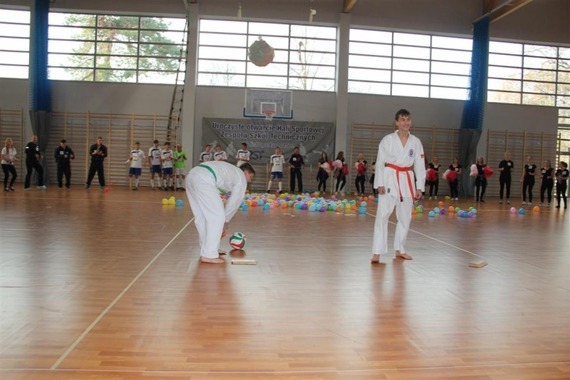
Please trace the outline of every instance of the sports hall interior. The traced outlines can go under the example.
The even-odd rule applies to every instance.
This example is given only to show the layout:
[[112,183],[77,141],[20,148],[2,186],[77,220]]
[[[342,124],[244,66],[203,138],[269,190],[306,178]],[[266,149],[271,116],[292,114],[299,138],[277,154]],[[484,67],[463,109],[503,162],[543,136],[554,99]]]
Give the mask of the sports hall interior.
[[[569,161],[570,89],[570,2],[564,0],[125,0],[0,0],[0,141],[12,138],[18,153],[16,190],[0,195],[0,379],[570,379],[570,234],[568,210],[536,206],[539,202],[540,178],[535,186],[533,207],[522,205],[520,177],[525,157],[532,156],[535,163]],[[346,200],[364,208],[316,212],[290,207],[240,209],[230,223],[230,232],[243,232],[247,239],[243,252],[227,252],[225,265],[199,264],[198,236],[185,192],[151,191],[145,167],[139,192],[130,190],[125,161],[135,140],[147,151],[154,139],[181,144],[188,155],[187,169],[197,164],[211,121],[275,125],[293,123],[330,128],[331,154],[342,150],[352,166],[360,152],[373,162],[380,139],[393,130],[394,113],[403,107],[412,113],[412,133],[421,138],[428,161],[436,155],[445,167],[461,153],[460,135],[467,99],[456,94],[467,93],[469,72],[455,70],[470,63],[469,52],[455,43],[473,37],[474,22],[489,18],[489,81],[480,136],[470,149],[495,169],[508,149],[515,164],[510,205],[498,202],[498,173],[490,178],[485,203],[475,203],[470,178],[465,179],[458,202],[449,200],[447,185],[441,179],[438,199],[420,199],[406,243],[413,261],[396,260],[392,253],[382,256],[380,265],[370,263],[376,199],[355,197],[353,172],[349,172]],[[185,38],[183,101],[174,107],[176,68],[171,68],[171,83],[152,82],[139,73],[121,80],[67,78],[63,61],[67,53],[48,48],[49,98],[49,130],[43,143],[47,190],[24,191],[24,148],[33,133],[31,112],[38,100],[32,68],[37,69],[27,48],[33,30],[10,12],[35,12],[48,6],[55,40],[67,40],[56,14],[103,15],[133,18],[141,35],[143,18],[189,19]],[[228,57],[236,34],[246,35],[244,49],[258,38],[254,28],[270,24],[278,31],[329,28],[319,39],[330,44],[306,65],[320,68],[308,89],[292,85],[299,72],[286,71],[284,85],[263,87],[280,62],[253,68],[247,57],[232,59],[245,67],[244,81],[220,83],[210,78],[224,76],[209,52],[208,36],[226,34]],[[290,92],[292,114],[282,119],[246,116],[247,88]],[[89,146],[101,135],[110,152],[105,162],[106,187],[85,189]],[[70,190],[57,188],[53,151],[63,137],[75,151]],[[273,149],[267,147],[255,164],[257,174],[248,197],[275,200],[265,194],[269,174],[267,160]],[[332,191],[334,179],[330,178],[326,194],[316,194],[316,163],[304,167],[305,196],[341,201]],[[390,42],[375,42],[391,52],[377,53],[358,48],[363,31],[391,37]],[[301,58],[301,47],[278,48],[282,52]],[[255,259],[255,265],[233,265],[235,258]],[[539,68],[551,77],[522,77]],[[459,217],[454,208],[477,211],[470,217]],[[180,123],[172,125],[173,107],[179,111]],[[436,207],[451,211],[433,216],[427,214]],[[369,58],[372,64],[355,64],[357,56]],[[500,76],[519,69],[520,79]],[[456,59],[438,57],[442,52],[455,52]],[[101,57],[92,51],[85,54],[95,62]],[[389,225],[390,248],[396,219]],[[172,196],[180,205],[162,205]],[[23,47],[5,46],[20,38]],[[479,269],[469,265],[483,260],[487,264]],[[290,190],[286,172],[282,190]],[[220,248],[231,251],[226,238]],[[390,67],[379,70],[387,58]]]

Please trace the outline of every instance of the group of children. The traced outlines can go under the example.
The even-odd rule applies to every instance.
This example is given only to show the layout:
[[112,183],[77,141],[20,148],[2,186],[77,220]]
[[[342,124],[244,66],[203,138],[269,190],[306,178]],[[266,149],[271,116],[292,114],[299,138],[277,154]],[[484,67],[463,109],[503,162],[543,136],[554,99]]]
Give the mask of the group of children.
[[[550,206],[553,196],[552,192],[556,184],[557,200],[556,208],[560,208],[562,199],[566,209],[568,200],[566,194],[568,175],[568,164],[561,160],[556,171],[552,168],[550,160],[545,160],[544,166],[538,172],[538,167],[532,162],[532,158],[528,156],[520,179],[523,189],[523,205],[532,205],[534,184],[536,175],[541,174],[540,206],[545,205],[545,198],[547,201],[546,206]],[[485,162],[484,157],[478,157],[476,163],[472,165],[470,175],[474,177],[475,196],[476,202],[484,202],[484,197],[488,182],[488,178],[494,172]],[[499,203],[502,204],[506,194],[506,203],[510,205],[510,194],[514,164],[510,157],[510,152],[506,151],[503,159],[498,165],[500,187],[499,192]],[[440,164],[438,158],[434,157],[432,162],[427,165],[426,178],[426,184],[429,188],[429,199],[437,199],[438,192]],[[442,177],[448,181],[451,200],[458,200],[458,183],[462,168],[458,161],[455,157],[452,163],[444,173]]]
[[180,144],[176,145],[176,150],[172,150],[169,142],[165,142],[162,148],[159,145],[159,141],[155,139],[148,152],[148,157],[146,157],[144,151],[140,149],[140,143],[136,142],[126,163],[130,163],[129,172],[129,185],[132,190],[138,190],[139,186],[139,178],[141,175],[143,166],[147,161],[150,168],[150,181],[151,189],[154,190],[158,188],[162,190],[176,190],[180,191],[184,190],[184,182],[185,176],[187,155]]

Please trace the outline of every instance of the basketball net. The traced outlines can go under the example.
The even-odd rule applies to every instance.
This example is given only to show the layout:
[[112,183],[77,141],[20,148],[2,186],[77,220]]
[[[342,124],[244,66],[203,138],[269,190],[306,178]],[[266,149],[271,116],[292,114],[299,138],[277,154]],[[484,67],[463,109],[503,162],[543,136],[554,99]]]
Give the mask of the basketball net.
[[274,115],[275,115],[275,112],[271,110],[265,110],[263,112],[265,116],[265,120],[270,121],[272,120]]

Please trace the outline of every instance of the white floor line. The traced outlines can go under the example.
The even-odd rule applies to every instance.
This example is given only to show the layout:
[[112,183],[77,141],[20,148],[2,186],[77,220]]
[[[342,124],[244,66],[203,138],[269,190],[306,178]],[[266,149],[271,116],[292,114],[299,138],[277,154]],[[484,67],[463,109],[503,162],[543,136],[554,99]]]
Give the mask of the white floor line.
[[165,245],[145,267],[141,271],[101,313],[66,350],[50,368],[50,370],[56,370],[59,366],[76,347],[90,332],[98,323],[113,307],[130,289],[138,280],[177,238],[190,224],[195,219],[192,217],[169,242]]
[[[437,242],[448,246],[461,251],[480,258],[486,260],[486,258],[473,252],[446,242],[428,235],[422,233],[418,231],[411,229],[408,230],[411,232],[413,232],[417,234]],[[372,214],[368,213],[366,214],[369,215],[375,218],[376,218],[376,216]],[[396,223],[389,221],[390,224],[396,225]]]

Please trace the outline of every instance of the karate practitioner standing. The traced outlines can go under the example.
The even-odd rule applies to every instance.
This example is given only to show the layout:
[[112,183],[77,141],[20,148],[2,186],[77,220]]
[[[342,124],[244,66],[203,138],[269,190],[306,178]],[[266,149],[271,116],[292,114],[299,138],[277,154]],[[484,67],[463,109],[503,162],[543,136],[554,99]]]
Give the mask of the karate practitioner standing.
[[[248,183],[253,179],[255,172],[251,164],[244,162],[238,167],[223,161],[210,161],[199,164],[191,170],[186,178],[186,190],[190,205],[195,218],[195,223],[199,237],[201,262],[218,264],[226,262],[219,256],[220,237],[225,236],[228,224],[242,203]],[[226,203],[225,208],[220,194],[232,193]]]
[[407,110],[401,108],[395,116],[396,131],[384,137],[380,143],[376,163],[376,172],[374,186],[379,191],[378,208],[375,222],[371,263],[378,263],[381,254],[386,254],[388,250],[387,237],[389,218],[395,207],[397,220],[394,242],[394,248],[396,252],[396,258],[411,260],[411,256],[406,253],[405,244],[411,219],[414,199],[420,199],[424,190],[426,174],[424,152],[421,142],[418,138],[410,134],[411,116]]

